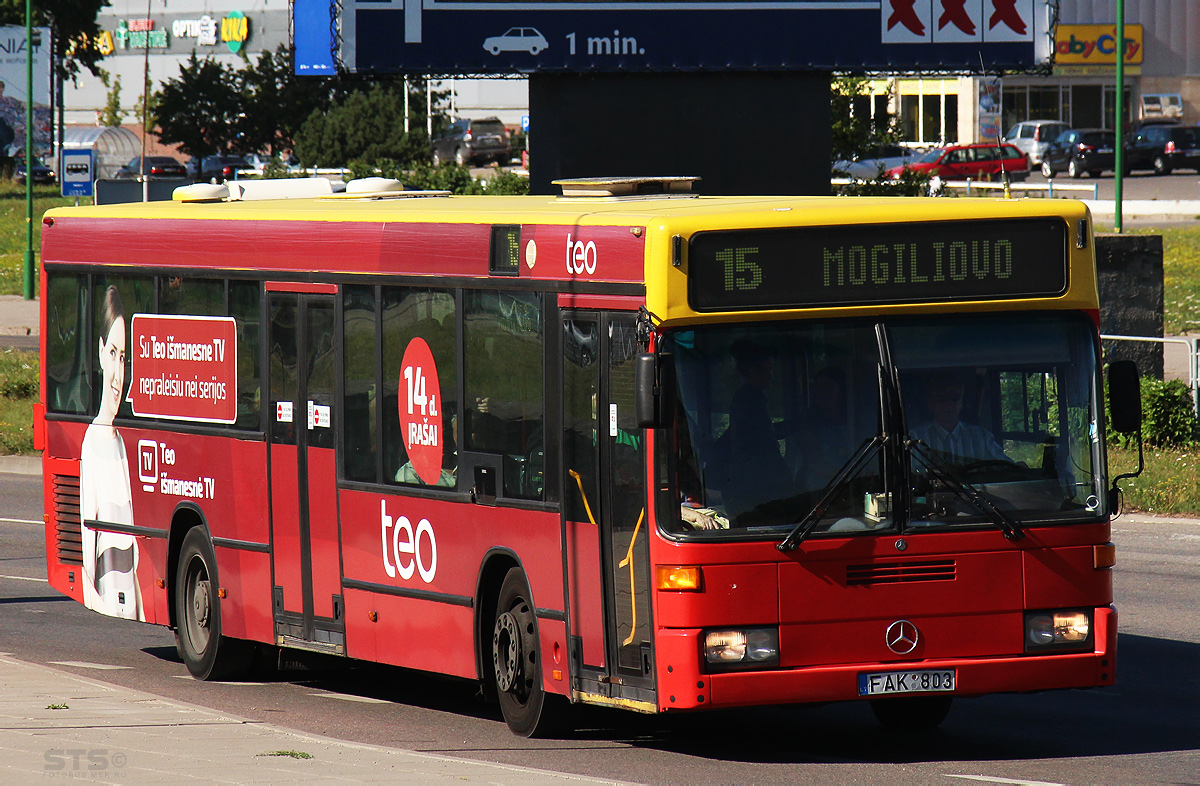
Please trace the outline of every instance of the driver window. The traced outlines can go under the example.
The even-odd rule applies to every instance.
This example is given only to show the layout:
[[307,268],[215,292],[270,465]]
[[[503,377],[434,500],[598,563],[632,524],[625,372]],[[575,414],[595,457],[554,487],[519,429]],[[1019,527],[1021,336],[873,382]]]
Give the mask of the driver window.
[[926,372],[905,387],[906,398],[914,390],[917,394],[914,400],[924,404],[910,413],[909,429],[912,437],[923,443],[943,460],[953,465],[966,466],[991,461],[1010,461],[980,413],[989,411],[978,376],[970,369],[949,368]]

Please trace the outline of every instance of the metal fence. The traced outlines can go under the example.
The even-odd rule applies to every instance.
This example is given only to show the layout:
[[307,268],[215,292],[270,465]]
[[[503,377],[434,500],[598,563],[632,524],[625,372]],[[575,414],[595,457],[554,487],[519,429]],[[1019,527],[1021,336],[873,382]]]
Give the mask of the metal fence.
[[1153,337],[1114,335],[1102,334],[1100,339],[1105,340],[1157,343],[1164,345],[1171,344],[1178,344],[1186,347],[1188,355],[1188,385],[1192,395],[1193,407],[1198,418],[1200,418],[1200,337]]

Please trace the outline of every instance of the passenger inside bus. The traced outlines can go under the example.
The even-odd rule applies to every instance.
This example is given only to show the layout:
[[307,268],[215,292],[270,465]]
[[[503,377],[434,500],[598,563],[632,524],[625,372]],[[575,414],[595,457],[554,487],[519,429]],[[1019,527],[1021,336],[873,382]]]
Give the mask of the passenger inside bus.
[[961,378],[953,373],[946,372],[935,376],[927,383],[925,401],[931,419],[912,428],[910,432],[913,437],[920,440],[950,463],[964,466],[985,461],[1011,462],[994,437],[986,428],[963,421],[961,417],[963,409],[965,386]]
[[726,508],[733,519],[762,500],[788,496],[792,486],[792,475],[779,448],[780,432],[784,431],[783,424],[773,422],[766,393],[775,379],[775,361],[769,347],[742,339],[730,347],[742,383],[732,398],[729,411],[728,454],[730,483],[726,496]]
[[[439,477],[432,485],[444,488],[455,488],[457,471],[458,457],[457,443],[453,435],[454,425],[445,430],[442,445],[442,462]],[[396,472],[394,478],[396,482],[411,485],[430,485],[421,479],[410,459],[404,463]]]
[[790,450],[788,458],[796,462],[795,471],[798,486],[804,490],[815,490],[824,488],[853,453],[852,437],[846,413],[848,391],[845,372],[836,366],[826,366],[813,377],[810,387],[810,406],[805,419],[805,427],[800,430],[797,440],[799,448],[792,457]]

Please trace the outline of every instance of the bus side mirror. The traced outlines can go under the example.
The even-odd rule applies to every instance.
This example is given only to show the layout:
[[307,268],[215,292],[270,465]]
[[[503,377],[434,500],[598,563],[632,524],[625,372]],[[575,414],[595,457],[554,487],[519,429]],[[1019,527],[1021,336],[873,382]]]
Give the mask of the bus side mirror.
[[1108,380],[1111,420],[1110,427],[1117,432],[1128,434],[1139,431],[1142,424],[1142,417],[1139,375],[1136,365],[1133,361],[1123,360],[1111,363],[1108,370]]
[[668,354],[658,355],[651,353],[642,353],[635,358],[635,405],[637,425],[640,428],[663,428],[670,424],[674,407],[675,383],[673,356]]

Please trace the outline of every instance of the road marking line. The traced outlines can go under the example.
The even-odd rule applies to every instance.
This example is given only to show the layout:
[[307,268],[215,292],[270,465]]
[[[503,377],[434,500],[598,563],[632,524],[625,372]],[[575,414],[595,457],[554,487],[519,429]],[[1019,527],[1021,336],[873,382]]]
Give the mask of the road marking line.
[[989,776],[977,776],[961,774],[947,774],[946,777],[956,778],[989,783],[1002,784],[1014,784],[1018,786],[1064,786],[1060,783],[1017,779],[1013,779]]
[[0,575],[0,578],[7,579],[18,580],[33,581],[37,582],[48,583],[48,579],[22,576],[4,575]]
[[0,523],[7,523],[28,524],[41,526],[45,522],[40,521],[6,518],[0,518]]
[[59,665],[71,667],[101,670],[122,670],[131,669],[134,667],[117,665],[74,661],[52,661],[54,662],[47,662],[51,665]]
[[347,695],[330,693],[309,693],[310,696],[335,699],[345,701],[374,704],[390,704],[391,702],[374,698],[351,695]]
[[[206,684],[217,685],[242,686],[264,686],[269,683],[242,681],[205,681]],[[171,676],[176,679],[185,680],[192,682],[198,681],[190,675],[181,675],[177,674]]]

